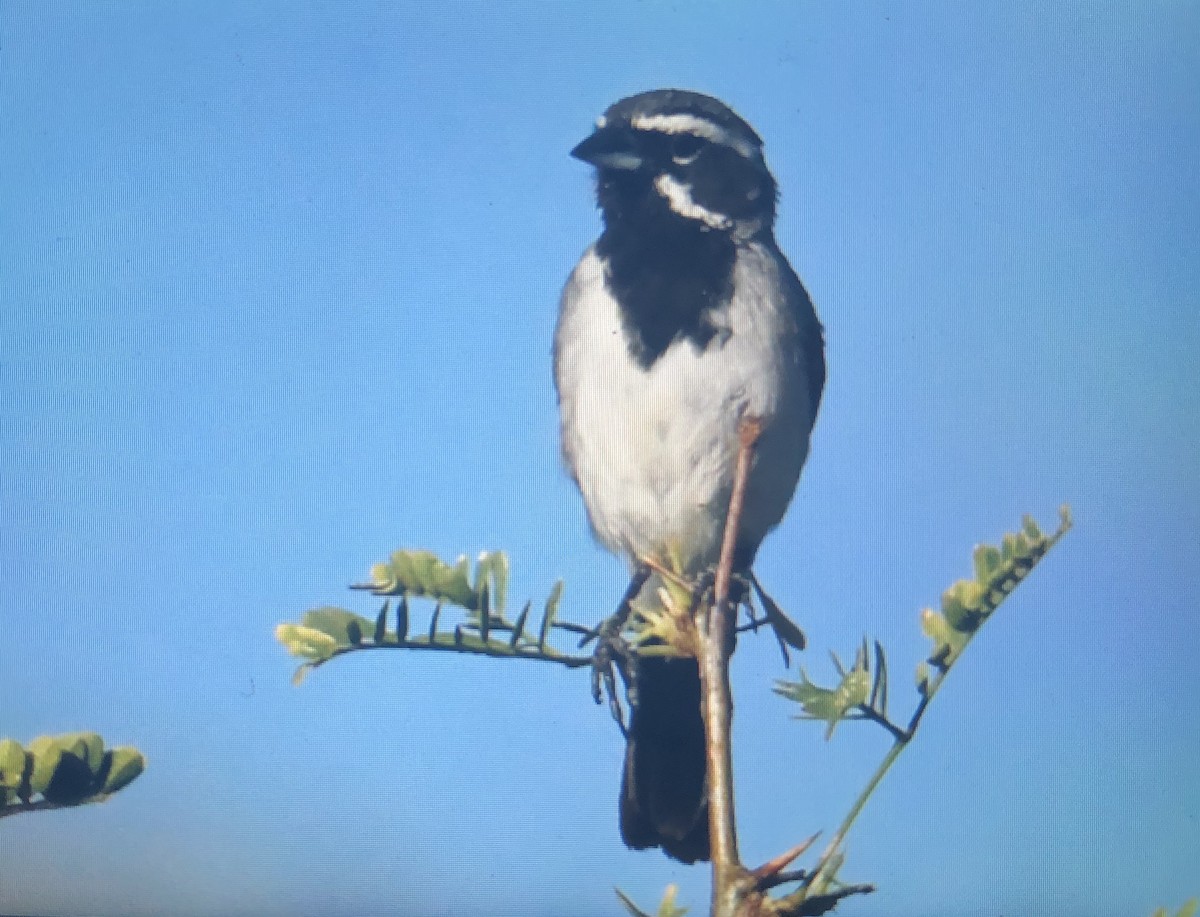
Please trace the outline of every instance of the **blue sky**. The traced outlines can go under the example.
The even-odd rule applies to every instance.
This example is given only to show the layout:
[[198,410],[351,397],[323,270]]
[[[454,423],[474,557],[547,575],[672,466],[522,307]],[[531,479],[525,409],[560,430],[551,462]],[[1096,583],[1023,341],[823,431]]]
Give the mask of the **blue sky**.
[[[760,552],[758,575],[808,631],[812,675],[867,633],[886,643],[899,686],[926,650],[916,615],[970,568],[971,546],[1071,502],[1078,526],[973,645],[855,831],[844,876],[880,890],[841,909],[850,915],[1140,915],[1200,892],[1200,624],[1194,583],[1200,564],[1200,169],[1200,10],[1189,4],[568,3],[238,4],[209,2],[0,4],[0,468],[3,655],[0,664],[0,736],[92,729],[148,754],[148,773],[107,805],[7,820],[0,831],[0,911],[36,914],[614,914],[613,884],[650,907],[670,881],[698,914],[707,906],[707,871],[623,850],[615,827],[621,739],[578,672],[439,656],[366,653],[321,670],[298,690],[272,627],[323,603],[374,611],[343,590],[396,547],[511,552],[514,596],[539,598],[565,578],[564,615],[593,622],[616,602],[624,569],[590,540],[581,503],[560,467],[548,350],[560,285],[599,227],[587,169],[566,154],[610,102],[639,90],[675,85],[721,96],[757,127],[782,190],[778,234],[827,325],[830,379],[808,466],[789,516]],[[819,828],[831,831],[887,744],[884,734],[847,726],[828,744],[768,688],[783,672],[771,639],[742,640],[735,662],[737,771],[744,857],[759,863]]]

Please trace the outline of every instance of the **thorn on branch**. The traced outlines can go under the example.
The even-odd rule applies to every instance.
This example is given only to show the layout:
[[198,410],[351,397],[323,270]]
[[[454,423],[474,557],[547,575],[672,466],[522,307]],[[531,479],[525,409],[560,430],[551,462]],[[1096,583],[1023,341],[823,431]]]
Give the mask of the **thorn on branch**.
[[782,883],[777,880],[779,875],[783,874],[783,870],[809,849],[819,836],[819,832],[772,859],[751,872],[751,877],[756,880],[756,888],[762,890]]

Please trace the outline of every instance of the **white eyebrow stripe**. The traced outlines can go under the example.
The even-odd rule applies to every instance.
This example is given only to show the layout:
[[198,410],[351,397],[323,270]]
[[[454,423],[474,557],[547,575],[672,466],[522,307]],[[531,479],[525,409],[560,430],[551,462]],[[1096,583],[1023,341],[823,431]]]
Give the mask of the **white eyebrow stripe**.
[[631,126],[636,130],[657,131],[668,134],[688,133],[732,149],[747,159],[757,159],[759,155],[757,147],[744,141],[718,125],[708,120],[686,113],[664,115],[641,115],[631,118]]

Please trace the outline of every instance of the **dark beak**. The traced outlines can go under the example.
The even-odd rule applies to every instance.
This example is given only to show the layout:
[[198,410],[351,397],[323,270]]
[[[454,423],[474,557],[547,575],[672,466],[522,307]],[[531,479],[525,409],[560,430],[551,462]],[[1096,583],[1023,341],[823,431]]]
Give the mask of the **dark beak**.
[[616,126],[606,126],[597,130],[571,150],[571,156],[602,169],[637,170],[642,164],[643,160],[636,148],[636,139],[627,128]]

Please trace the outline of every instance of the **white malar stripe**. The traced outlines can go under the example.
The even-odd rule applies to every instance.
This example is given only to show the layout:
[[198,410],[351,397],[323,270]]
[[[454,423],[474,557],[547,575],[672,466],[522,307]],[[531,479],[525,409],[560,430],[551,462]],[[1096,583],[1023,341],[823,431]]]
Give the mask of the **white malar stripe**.
[[647,115],[635,116],[631,121],[631,126],[636,130],[657,131],[668,134],[688,133],[732,149],[747,159],[759,159],[757,147],[744,141],[713,122],[693,115],[681,113],[666,115]]
[[689,187],[668,173],[664,173],[657,176],[654,183],[657,190],[668,202],[673,211],[688,219],[700,221],[715,230],[728,230],[733,226],[732,222],[728,217],[711,211],[694,201],[691,195]]

